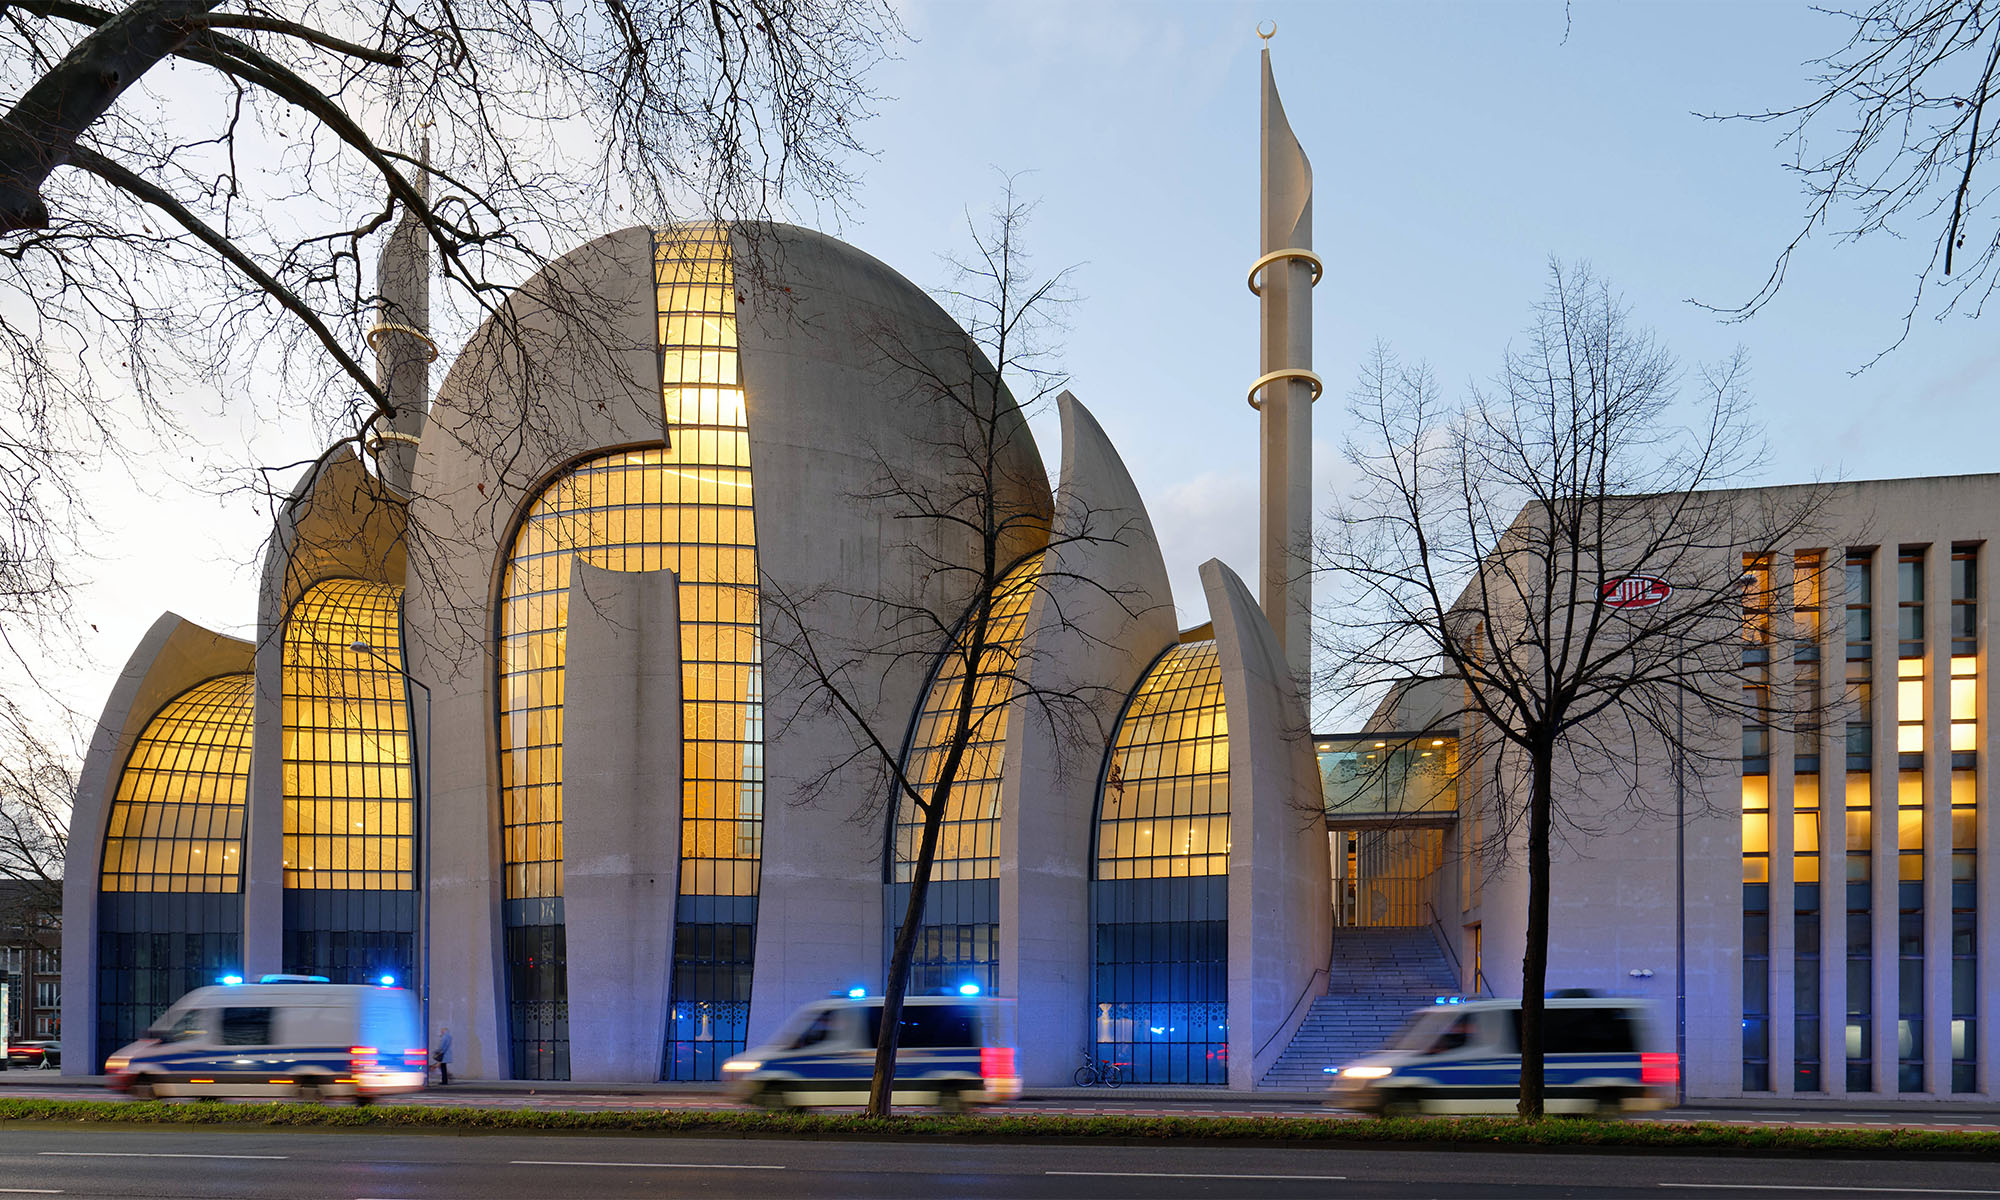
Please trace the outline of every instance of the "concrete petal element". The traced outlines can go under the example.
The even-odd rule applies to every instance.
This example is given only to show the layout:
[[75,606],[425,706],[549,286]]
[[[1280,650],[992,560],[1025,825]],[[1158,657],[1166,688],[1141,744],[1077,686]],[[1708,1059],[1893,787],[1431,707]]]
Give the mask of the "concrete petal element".
[[250,672],[253,652],[251,643],[206,629],[172,613],[161,614],[132,653],[111,690],[83,762],[73,809],[64,872],[63,972],[62,1019],[74,1049],[64,1062],[65,1073],[84,1074],[94,1070],[100,1054],[116,1048],[92,1048],[97,1028],[97,899],[107,822],[126,758],[150,721],[167,702],[193,686],[219,676]]
[[[1102,758],[1120,709],[1150,662],[1177,637],[1168,578],[1155,535],[1131,476],[1095,419],[1067,390],[1057,399],[1063,427],[1063,461],[1051,538],[1016,666],[1021,679],[1009,725],[999,830],[1000,990],[1018,998],[1022,1076],[1030,1087],[1067,1084],[1088,1038],[1093,947],[1089,900],[1092,842]],[[1026,694],[1075,699],[1050,706]]]
[[1213,558],[1199,568],[1215,628],[1230,739],[1229,1024],[1229,1088],[1250,1091],[1285,1049],[1315,996],[1325,992],[1331,945],[1330,877],[1321,785],[1304,706],[1271,628],[1238,575]]
[[545,483],[583,457],[603,448],[659,444],[663,436],[653,231],[638,226],[606,235],[570,253],[507,298],[501,314],[487,320],[454,362],[430,411],[411,490],[411,564],[405,596],[406,658],[410,672],[436,689],[433,762],[432,928],[444,932],[431,950],[433,1026],[450,1026],[466,1078],[506,1078],[508,1057],[500,907],[502,896],[493,616],[502,568],[520,515]]
[[[934,564],[978,562],[977,549],[909,519],[909,503],[868,499],[890,470],[933,496],[954,486],[943,478],[953,442],[967,436],[946,418],[959,411],[930,388],[990,369],[974,344],[929,297],[880,261],[823,235],[784,225],[736,232],[739,350],[756,487],[757,560],[764,582],[768,714],[761,876],[748,1038],[754,1046],[801,1004],[854,984],[879,982],[883,961],[883,819],[889,789],[842,719],[793,689],[780,639],[791,636],[772,612],[783,601],[801,604],[816,640],[862,659],[851,696],[886,744],[900,745],[941,644],[892,662],[878,652],[890,634],[883,603],[908,603],[935,615],[964,612],[973,579]],[[1041,516],[1001,551],[1008,562],[1039,547],[1051,507],[1045,468],[1023,420],[1005,442],[995,482],[1002,512]]]
[[677,577],[673,571],[615,572],[578,562],[573,566],[569,593],[564,726],[563,851],[571,1071],[574,1079],[646,1083],[659,1078],[663,1058],[681,842],[681,664]]

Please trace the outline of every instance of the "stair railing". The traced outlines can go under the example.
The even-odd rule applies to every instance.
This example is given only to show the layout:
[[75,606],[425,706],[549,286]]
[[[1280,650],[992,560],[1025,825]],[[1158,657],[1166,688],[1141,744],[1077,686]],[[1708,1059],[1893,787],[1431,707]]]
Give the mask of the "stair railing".
[[[1433,904],[1429,899],[1424,899],[1424,906],[1430,917],[1429,924],[1438,942],[1444,949],[1451,960],[1454,978],[1460,987],[1465,986],[1463,969],[1456,951]],[[1480,994],[1480,981],[1474,981],[1473,994]]]
[[1326,977],[1330,982],[1330,970],[1323,968],[1316,968],[1313,974],[1308,980],[1285,1019],[1256,1051],[1252,1061],[1262,1057],[1283,1031],[1290,1029],[1296,1034],[1296,1028],[1293,1024],[1293,1018],[1297,1013],[1300,1005],[1306,1002],[1313,993],[1314,981],[1321,977]]

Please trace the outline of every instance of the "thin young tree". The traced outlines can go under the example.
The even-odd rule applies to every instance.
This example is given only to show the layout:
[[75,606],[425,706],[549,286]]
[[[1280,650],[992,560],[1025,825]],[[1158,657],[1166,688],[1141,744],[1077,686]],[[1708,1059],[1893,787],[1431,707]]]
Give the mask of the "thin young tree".
[[[1056,745],[1101,747],[1122,696],[1069,680],[1020,635],[1021,616],[1031,602],[1045,607],[1039,627],[1084,636],[1068,618],[1072,606],[1111,603],[1135,613],[1133,593],[1056,566],[1064,549],[1132,537],[1137,514],[1087,511],[1069,505],[1058,525],[1049,506],[1047,479],[1020,478],[1013,447],[1028,436],[1028,414],[1060,392],[1065,378],[1047,364],[1068,271],[1037,277],[1020,241],[1031,207],[1016,198],[1010,186],[987,231],[973,230],[974,251],[945,297],[973,341],[951,331],[884,330],[873,340],[880,358],[925,412],[917,453],[878,453],[879,479],[857,502],[886,513],[909,530],[921,577],[905,591],[867,595],[832,589],[790,596],[764,583],[766,667],[787,679],[774,693],[797,696],[798,709],[777,716],[779,726],[802,715],[835,714],[852,736],[850,748],[818,776],[811,797],[851,793],[854,771],[867,778],[860,818],[882,816],[885,803],[918,818],[909,852],[909,891],[891,949],[867,1112],[879,1116],[890,1112],[901,1021],[943,829],[966,815],[978,755],[993,753],[999,723],[1039,722]],[[872,701],[884,676],[912,662],[938,682],[944,701],[928,755],[906,761],[903,744],[912,713],[884,710]]]
[[[1437,726],[1462,728],[1460,785],[1490,818],[1491,852],[1525,841],[1528,904],[1522,986],[1520,1114],[1536,1119],[1544,1112],[1543,1001],[1548,982],[1551,845],[1557,837],[1586,841],[1609,813],[1639,814],[1651,804],[1643,783],[1660,766],[1689,781],[1704,761],[1738,763],[1715,739],[1717,726],[1782,724],[1787,715],[1743,683],[1745,612],[1771,603],[1769,578],[1746,585],[1744,568],[1804,540],[1819,489],[1795,488],[1774,501],[1723,488],[1759,461],[1760,437],[1748,419],[1742,356],[1688,374],[1589,269],[1550,263],[1548,287],[1519,348],[1509,351],[1493,384],[1447,402],[1430,372],[1377,347],[1351,398],[1355,431],[1345,450],[1357,480],[1332,514],[1316,563],[1335,587],[1320,623],[1332,694],[1404,689],[1443,677],[1451,686]],[[1620,580],[1664,579],[1673,593],[1652,607],[1618,606]]]
[[1840,27],[1840,45],[1807,64],[1809,93],[1798,103],[1761,111],[1706,114],[1712,120],[1750,121],[1776,126],[1807,202],[1799,228],[1777,255],[1763,284],[1746,302],[1720,309],[1739,318],[1754,315],[1781,291],[1794,256],[1815,233],[1846,243],[1882,236],[1918,247],[1911,295],[1900,330],[1883,354],[1904,342],[1929,292],[1943,289],[1939,317],[1960,310],[1979,316],[2000,280],[2000,222],[1984,169],[2000,141],[2000,8],[1987,0],[1874,0],[1856,8],[1817,10]]

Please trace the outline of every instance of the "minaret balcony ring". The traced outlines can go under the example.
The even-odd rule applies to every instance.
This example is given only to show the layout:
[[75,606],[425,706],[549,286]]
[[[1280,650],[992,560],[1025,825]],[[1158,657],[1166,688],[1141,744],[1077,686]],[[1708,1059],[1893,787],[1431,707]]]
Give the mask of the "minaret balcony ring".
[[1271,251],[1257,259],[1249,269],[1247,283],[1253,294],[1261,296],[1258,278],[1265,267],[1282,260],[1297,260],[1306,262],[1312,271],[1311,286],[1317,286],[1324,274],[1323,260],[1312,250],[1299,248],[1288,248]]
[[1284,368],[1261,375],[1249,387],[1247,397],[1248,403],[1253,409],[1261,411],[1258,394],[1266,385],[1283,380],[1295,379],[1305,381],[1311,387],[1311,400],[1316,401],[1324,391],[1323,381],[1314,371],[1302,368]]
[[435,362],[440,355],[435,343],[423,330],[404,324],[384,322],[374,326],[366,332],[365,339],[370,349],[378,355],[382,353],[381,346],[385,335],[391,333],[401,333],[418,339],[424,346],[428,356],[426,362]]

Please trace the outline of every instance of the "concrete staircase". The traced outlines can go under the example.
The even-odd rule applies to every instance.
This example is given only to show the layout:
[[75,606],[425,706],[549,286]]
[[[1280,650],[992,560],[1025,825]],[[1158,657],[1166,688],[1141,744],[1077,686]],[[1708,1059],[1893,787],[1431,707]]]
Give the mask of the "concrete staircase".
[[1379,1048],[1404,1023],[1411,1009],[1433,1005],[1436,995],[1457,993],[1459,986],[1448,958],[1430,928],[1341,928],[1334,931],[1329,991],[1315,1001],[1284,1053],[1258,1085],[1265,1090],[1314,1091],[1325,1089],[1331,1078],[1323,1069],[1340,1066]]

